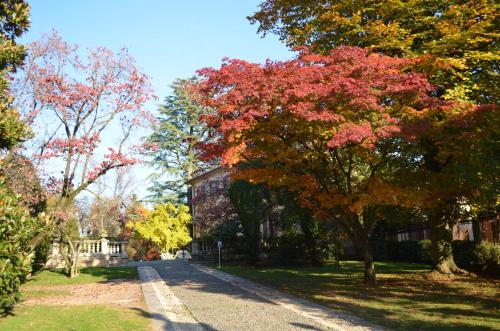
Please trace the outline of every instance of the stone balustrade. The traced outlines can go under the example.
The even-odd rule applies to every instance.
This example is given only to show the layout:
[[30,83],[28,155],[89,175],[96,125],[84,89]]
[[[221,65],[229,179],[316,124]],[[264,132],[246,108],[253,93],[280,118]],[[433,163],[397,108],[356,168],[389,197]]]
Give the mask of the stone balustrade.
[[[98,240],[80,240],[73,243],[80,243],[80,250],[79,259],[81,266],[100,266],[119,265],[127,262],[128,260],[127,248],[128,242],[126,241],[111,241],[105,238]],[[47,268],[59,268],[64,266],[63,258],[60,252],[60,244],[57,242],[53,242],[49,258],[46,265]]]

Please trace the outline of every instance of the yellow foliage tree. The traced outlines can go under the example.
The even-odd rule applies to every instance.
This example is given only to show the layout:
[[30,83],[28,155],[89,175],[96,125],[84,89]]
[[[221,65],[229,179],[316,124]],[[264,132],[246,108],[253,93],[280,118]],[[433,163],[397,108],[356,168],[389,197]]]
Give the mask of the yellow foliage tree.
[[148,213],[144,220],[136,220],[130,222],[126,225],[142,237],[155,243],[159,247],[162,252],[166,252],[180,248],[190,242],[192,238],[190,236],[188,226],[191,220],[191,216],[188,207],[184,205],[180,205],[176,206],[170,203],[155,206],[154,210]]

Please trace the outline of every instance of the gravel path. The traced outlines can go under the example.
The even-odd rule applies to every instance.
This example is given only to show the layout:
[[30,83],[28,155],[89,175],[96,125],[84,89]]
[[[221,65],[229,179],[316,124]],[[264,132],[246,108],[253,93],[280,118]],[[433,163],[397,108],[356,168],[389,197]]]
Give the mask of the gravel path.
[[270,330],[274,331],[285,330],[330,330],[371,329],[370,327],[362,326],[351,323],[351,327],[345,327],[346,320],[340,320],[337,327],[323,323],[317,319],[310,318],[296,309],[290,309],[276,300],[276,296],[266,299],[269,292],[262,292],[247,287],[248,291],[244,290],[238,283],[231,282],[217,274],[212,275],[186,262],[180,261],[169,261],[165,262],[148,264],[164,279],[170,290],[185,306],[188,311],[204,329],[221,331],[254,330],[263,331]]

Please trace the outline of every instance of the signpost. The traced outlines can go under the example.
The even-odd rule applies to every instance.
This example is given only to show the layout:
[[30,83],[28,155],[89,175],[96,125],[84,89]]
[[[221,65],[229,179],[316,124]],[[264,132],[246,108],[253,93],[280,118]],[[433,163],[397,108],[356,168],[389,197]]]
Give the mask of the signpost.
[[220,270],[221,266],[221,249],[223,245],[222,241],[218,240],[220,241],[217,241],[218,253],[218,260],[219,264],[218,267]]

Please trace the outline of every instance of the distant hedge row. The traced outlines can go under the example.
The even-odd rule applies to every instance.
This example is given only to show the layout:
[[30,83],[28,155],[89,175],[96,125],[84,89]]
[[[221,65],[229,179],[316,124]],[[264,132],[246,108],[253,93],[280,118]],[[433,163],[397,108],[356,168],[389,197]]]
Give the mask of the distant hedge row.
[[[500,276],[500,244],[496,243],[483,242],[479,245],[475,245],[473,241],[453,241],[453,252],[455,263],[460,267],[466,270],[474,272]],[[375,259],[381,261],[385,260],[422,263],[431,263],[431,242],[428,240],[421,241],[405,241],[401,242],[379,241],[373,243]]]

